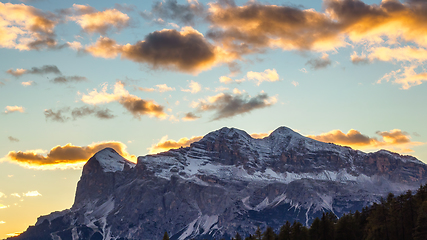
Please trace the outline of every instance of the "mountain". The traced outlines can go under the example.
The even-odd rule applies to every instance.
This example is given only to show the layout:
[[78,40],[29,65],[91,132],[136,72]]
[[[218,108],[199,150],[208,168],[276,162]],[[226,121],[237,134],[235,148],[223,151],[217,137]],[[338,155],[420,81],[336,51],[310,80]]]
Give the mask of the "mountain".
[[242,235],[254,233],[257,227],[270,226],[277,230],[287,220],[291,222],[295,220],[308,225],[325,211],[331,211],[339,217],[344,213],[357,210],[378,201],[389,192],[398,193],[416,189],[427,181],[427,165],[413,157],[382,150],[374,153],[366,153],[330,143],[323,143],[303,136],[285,127],[280,127],[264,139],[255,139],[243,131],[233,128],[223,128],[208,134],[190,146],[157,154],[139,157],[136,165],[120,156],[115,150],[107,148],[97,153],[85,164],[76,192],[75,201],[71,209],[53,213],[38,218],[37,223],[15,239],[154,239],[161,239],[166,230],[173,239],[229,238],[238,232]]

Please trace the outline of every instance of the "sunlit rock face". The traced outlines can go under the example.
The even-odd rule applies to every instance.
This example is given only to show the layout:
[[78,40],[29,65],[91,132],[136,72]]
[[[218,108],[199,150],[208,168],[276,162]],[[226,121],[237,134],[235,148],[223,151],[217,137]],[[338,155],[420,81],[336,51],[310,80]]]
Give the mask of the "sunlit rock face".
[[242,235],[253,234],[257,227],[270,226],[277,230],[287,220],[291,222],[295,220],[308,225],[324,211],[332,211],[338,216],[376,202],[389,192],[398,193],[415,189],[427,181],[426,172],[427,166],[415,158],[382,150],[375,153],[366,153],[329,143],[325,143],[304,137],[288,128],[280,127],[264,139],[254,139],[245,132],[234,128],[224,128],[210,133],[190,146],[154,155],[139,157],[136,165],[126,160],[112,149],[104,149],[93,156],[86,164],[76,190],[75,202],[71,209],[40,217],[35,225],[16,239],[161,239],[166,230],[173,239],[212,239],[229,238],[238,232]]

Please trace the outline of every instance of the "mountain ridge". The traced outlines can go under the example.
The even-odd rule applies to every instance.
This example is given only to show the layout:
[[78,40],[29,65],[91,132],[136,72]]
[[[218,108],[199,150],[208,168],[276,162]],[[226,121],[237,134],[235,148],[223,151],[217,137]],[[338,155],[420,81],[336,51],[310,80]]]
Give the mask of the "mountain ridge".
[[186,148],[174,149],[154,155],[139,156],[136,165],[126,160],[112,149],[104,149],[97,153],[85,164],[76,191],[75,201],[71,209],[40,217],[36,224],[16,239],[37,239],[24,237],[35,231],[49,233],[47,239],[85,239],[95,236],[105,239],[160,239],[166,230],[170,232],[171,239],[231,238],[237,230],[242,234],[254,233],[257,226],[279,227],[287,220],[297,220],[307,225],[324,211],[330,211],[339,216],[346,212],[358,210],[377,201],[389,192],[398,193],[416,188],[427,181],[425,164],[413,157],[397,154],[384,150],[368,153],[329,143],[320,142],[303,136],[286,127],[280,127],[263,139],[255,139],[242,130],[225,127],[209,133]]

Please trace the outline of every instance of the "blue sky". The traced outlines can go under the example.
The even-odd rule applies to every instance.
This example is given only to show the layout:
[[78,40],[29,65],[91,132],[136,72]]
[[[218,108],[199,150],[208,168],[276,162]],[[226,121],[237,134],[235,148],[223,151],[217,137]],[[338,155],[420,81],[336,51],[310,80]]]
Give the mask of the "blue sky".
[[0,237],[23,231],[41,215],[70,207],[83,164],[93,154],[104,147],[112,147],[132,161],[138,156],[167,150],[172,147],[187,146],[209,132],[225,126],[244,130],[256,137],[262,137],[280,126],[287,126],[302,134],[321,141],[332,142],[366,151],[385,149],[415,156],[422,161],[427,161],[426,96],[427,24],[427,4],[419,1],[354,1],[350,0],[300,1],[171,1],[84,1],[78,2],[38,0],[0,2],[0,120]]

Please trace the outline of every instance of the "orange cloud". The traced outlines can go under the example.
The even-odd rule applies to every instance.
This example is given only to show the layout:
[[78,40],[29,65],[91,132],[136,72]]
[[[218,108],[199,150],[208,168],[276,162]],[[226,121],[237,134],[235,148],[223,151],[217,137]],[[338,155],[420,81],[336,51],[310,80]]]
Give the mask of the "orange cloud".
[[189,88],[187,89],[183,89],[180,91],[187,92],[193,93],[193,94],[201,91],[201,86],[202,88],[201,84],[198,83],[191,80],[191,82],[189,84]]
[[69,17],[69,19],[78,23],[82,27],[84,31],[91,33],[97,32],[101,34],[107,34],[105,33],[113,27],[120,30],[127,27],[130,19],[128,15],[121,12],[115,9],[108,9],[104,11],[97,11],[93,8],[89,6],[74,4],[73,9],[76,14],[77,15]]
[[389,82],[392,78],[393,80],[392,82],[396,84],[400,84],[402,89],[406,90],[414,86],[420,85],[421,84],[426,81],[427,81],[427,72],[425,72],[417,73],[415,69],[419,67],[420,66],[416,64],[414,65],[406,66],[401,69],[396,70],[386,74],[380,79],[376,83],[380,83],[385,80],[387,82]]
[[251,137],[257,139],[261,139],[267,137],[271,134],[272,131],[271,131],[267,133],[256,133],[250,134]]
[[404,152],[413,151],[409,148],[416,146],[423,145],[426,143],[419,142],[415,142],[411,141],[410,135],[402,130],[396,129],[386,132],[388,131],[383,132],[377,131],[376,134],[379,135],[380,139],[376,137],[370,137],[361,133],[356,130],[352,129],[345,133],[339,130],[333,130],[329,132],[318,135],[308,135],[307,137],[320,141],[325,142],[329,142],[345,146],[349,146],[355,149],[377,149],[384,148],[400,152]]
[[259,86],[262,82],[266,81],[267,82],[274,82],[279,81],[279,76],[276,70],[275,69],[271,70],[272,69],[267,69],[263,72],[255,72],[251,71],[247,73],[247,77],[249,80],[253,80],[257,81],[257,85]]
[[13,48],[21,50],[26,50],[46,48],[54,48],[57,44],[55,38],[54,28],[57,23],[56,16],[50,13],[45,13],[36,8],[23,4],[1,3],[0,1],[0,47],[5,48]]
[[166,29],[160,31],[156,31],[147,35],[144,41],[140,41],[133,45],[129,44],[123,45],[117,44],[116,41],[106,37],[102,37],[94,44],[86,47],[85,51],[97,57],[110,58],[115,58],[120,54],[122,59],[130,60],[139,63],[144,63],[149,64],[153,69],[163,68],[196,74],[200,72],[222,63],[228,63],[236,59],[235,55],[229,53],[218,47],[214,46],[207,41],[201,33],[190,27],[183,27],[181,31]]
[[6,114],[14,112],[19,112],[24,113],[25,109],[21,106],[6,106],[6,111],[4,113]]
[[190,139],[186,138],[182,138],[177,141],[168,139],[168,136],[166,135],[157,143],[153,145],[149,149],[149,154],[154,154],[170,150],[171,149],[177,149],[181,147],[189,147],[191,143],[196,142],[202,139],[204,137],[200,136],[192,137]]
[[76,146],[69,143],[64,146],[57,146],[48,151],[41,150],[15,151],[11,151],[1,160],[6,160],[20,165],[25,167],[44,170],[77,168],[81,168],[87,160],[97,152],[105,148],[112,148],[125,158],[136,163],[136,158],[134,155],[130,155],[126,150],[126,145],[120,142],[109,141],[111,142],[104,142],[94,143],[90,145],[81,147],[82,146]]
[[[150,100],[144,100],[136,96],[132,95],[124,88],[124,84],[121,82],[116,82],[113,93],[107,93],[108,85],[104,84],[101,91],[99,92],[95,89],[87,94],[82,94],[81,100],[85,103],[94,105],[107,103],[111,102],[116,101],[118,102],[136,117],[138,118],[142,115],[146,115],[153,116],[159,118],[166,118],[168,115],[164,111],[164,107],[155,103],[154,101]],[[164,88],[166,86],[162,86],[158,89]]]

